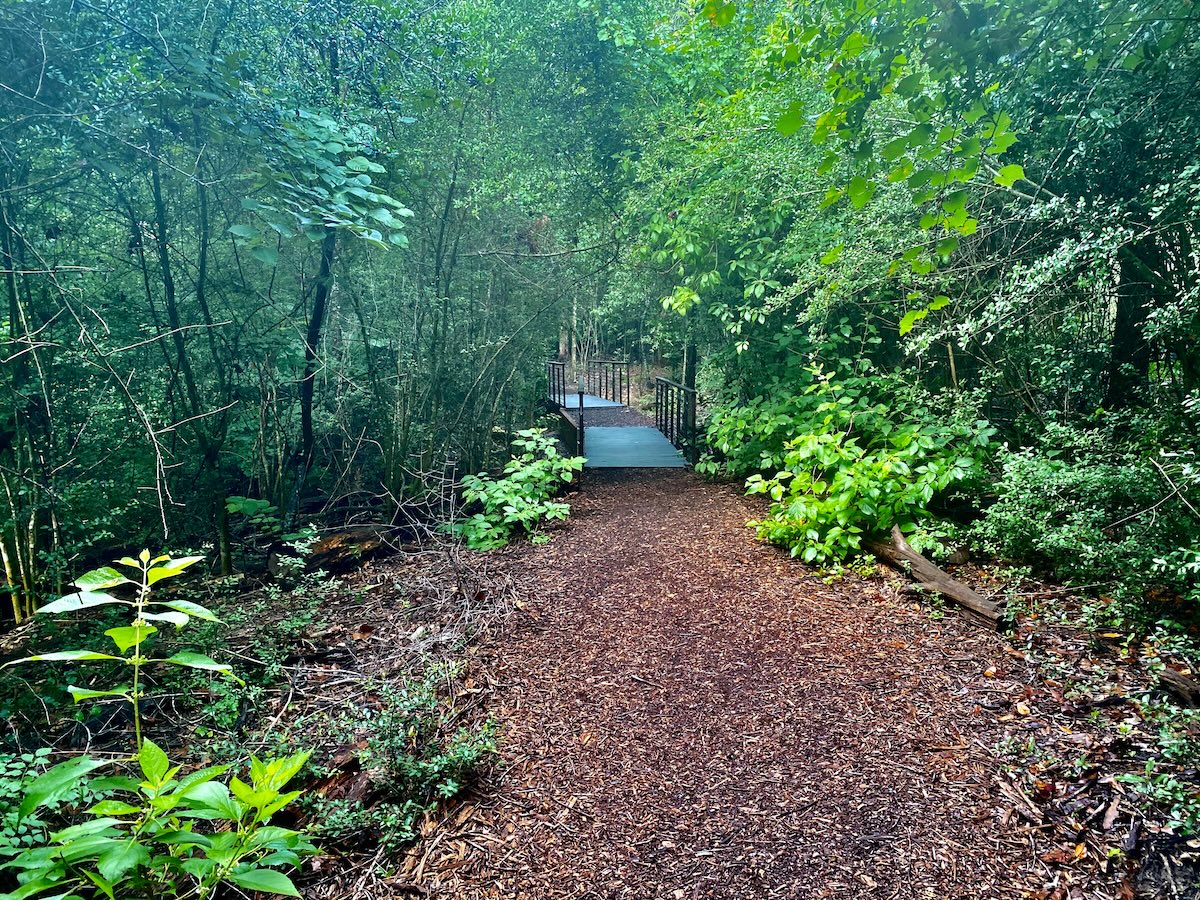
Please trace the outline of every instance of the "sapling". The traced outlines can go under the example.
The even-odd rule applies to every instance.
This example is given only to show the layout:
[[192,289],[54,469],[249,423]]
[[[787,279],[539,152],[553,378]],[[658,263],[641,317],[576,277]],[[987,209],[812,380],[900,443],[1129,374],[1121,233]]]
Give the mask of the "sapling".
[[[8,663],[105,661],[125,663],[131,680],[106,690],[69,686],[75,701],[117,697],[131,704],[135,735],[134,758],[142,778],[92,775],[109,762],[83,755],[58,764],[27,783],[17,814],[24,821],[41,809],[87,795],[86,786],[109,795],[85,810],[82,820],[17,853],[3,868],[15,872],[19,887],[7,897],[24,900],[48,893],[59,899],[99,894],[110,899],[157,896],[182,900],[205,900],[225,883],[247,890],[298,897],[294,884],[278,867],[293,867],[316,850],[302,832],[269,824],[273,816],[299,796],[285,787],[307,762],[308,751],[264,762],[252,757],[248,784],[235,776],[222,780],[229,766],[212,766],[181,776],[181,766],[172,766],[165,752],[142,734],[140,703],[144,692],[143,667],[157,663],[214,672],[237,680],[230,667],[195,652],[181,651],[164,658],[147,656],[147,646],[163,621],[181,629],[193,618],[217,622],[217,617],[204,606],[180,598],[160,599],[152,593],[157,582],[176,576],[203,557],[153,557],[144,549],[136,560],[125,556],[116,563],[136,574],[132,579],[111,566],[90,571],[73,583],[78,590],[37,610],[43,614],[63,614],[99,606],[127,606],[131,613],[130,623],[105,630],[117,653],[80,649],[38,654]],[[211,823],[211,834],[195,830],[205,822]],[[113,596],[112,590],[131,592],[131,598]]]
[[468,506],[476,505],[481,509],[463,521],[451,525],[450,529],[465,539],[468,547],[481,551],[505,546],[516,534],[530,533],[534,543],[545,543],[549,538],[538,530],[542,522],[565,519],[571,510],[569,504],[551,499],[557,491],[572,480],[573,473],[581,471],[585,460],[581,457],[565,457],[560,454],[554,440],[541,429],[519,431],[512,445],[519,453],[505,465],[503,478],[495,479],[485,474],[465,476],[462,481],[464,502]]
[[[158,599],[152,595],[153,586],[165,579],[174,577],[204,558],[199,556],[173,558],[165,554],[152,558],[148,550],[142,550],[137,560],[125,556],[116,563],[137,573],[134,579],[109,566],[89,571],[72,584],[79,590],[38,609],[39,614],[57,615],[100,606],[120,605],[130,608],[132,615],[130,623],[104,631],[115,646],[117,654],[85,649],[47,652],[12,661],[5,666],[31,662],[49,662],[120,661],[129,667],[130,683],[100,690],[69,685],[68,689],[76,703],[101,698],[123,698],[130,704],[135,732],[136,750],[142,747],[141,702],[143,694],[142,670],[147,664],[160,663],[214,672],[239,681],[230,667],[199,653],[182,651],[165,658],[152,658],[145,655],[147,642],[159,631],[154,622],[166,622],[181,630],[192,618],[218,622],[216,615],[202,605],[178,598]],[[133,593],[132,599],[117,597],[107,591],[128,587]]]

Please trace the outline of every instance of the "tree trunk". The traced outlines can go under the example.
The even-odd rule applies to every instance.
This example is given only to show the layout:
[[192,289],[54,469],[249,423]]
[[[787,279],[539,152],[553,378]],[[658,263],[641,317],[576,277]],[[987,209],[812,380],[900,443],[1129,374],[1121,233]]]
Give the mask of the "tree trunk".
[[301,442],[300,455],[303,475],[296,487],[298,495],[301,490],[314,456],[315,444],[313,421],[313,405],[318,353],[326,311],[333,285],[333,269],[337,240],[337,230],[330,226],[326,226],[322,247],[314,303],[306,334],[305,349],[305,365],[300,387],[301,419]]
[[1142,260],[1135,247],[1125,247],[1119,253],[1119,276],[1107,389],[1103,404],[1106,409],[1114,410],[1136,405],[1140,394],[1148,383],[1151,358],[1151,348],[1144,331],[1157,279],[1151,268]]

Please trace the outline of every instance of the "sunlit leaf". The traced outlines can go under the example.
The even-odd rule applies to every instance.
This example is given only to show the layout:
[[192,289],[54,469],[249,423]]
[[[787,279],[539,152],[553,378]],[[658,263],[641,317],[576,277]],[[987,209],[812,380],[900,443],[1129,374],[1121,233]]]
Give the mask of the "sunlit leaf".
[[1012,187],[1019,180],[1023,179],[1025,175],[1023,167],[1018,164],[1010,164],[1001,168],[994,177],[995,183],[1005,187]]
[[43,614],[58,614],[72,612],[91,607],[116,604],[131,605],[130,601],[123,600],[102,592],[80,591],[80,592],[64,596],[38,609],[37,612]]
[[86,573],[74,581],[73,585],[84,591],[98,591],[132,582],[121,573],[110,567],[102,567]]

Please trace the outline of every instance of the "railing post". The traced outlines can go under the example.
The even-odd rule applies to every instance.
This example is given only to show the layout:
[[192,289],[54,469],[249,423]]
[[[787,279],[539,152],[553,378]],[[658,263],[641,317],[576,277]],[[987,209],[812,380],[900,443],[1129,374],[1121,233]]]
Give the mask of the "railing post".
[[584,456],[584,409],[585,377],[582,371],[579,376],[578,385],[578,417],[577,440],[577,456]]
[[678,446],[679,428],[679,390],[672,389],[670,392],[671,396],[671,441],[673,445]]

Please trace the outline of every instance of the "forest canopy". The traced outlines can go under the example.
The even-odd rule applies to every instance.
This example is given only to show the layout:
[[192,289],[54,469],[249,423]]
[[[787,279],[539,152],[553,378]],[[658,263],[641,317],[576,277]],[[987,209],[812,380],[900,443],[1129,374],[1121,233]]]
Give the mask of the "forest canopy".
[[[546,358],[614,355],[700,384],[702,472],[746,479],[776,502],[759,531],[813,560],[836,561],[860,549],[860,535],[898,523],[932,549],[967,529],[989,551],[1138,597],[1154,586],[1193,591],[1198,373],[1197,259],[1191,241],[1197,192],[1196,21],[1189,3],[927,2],[488,3],[107,4],[9,1],[4,5],[0,204],[7,337],[2,433],[7,587],[17,621],[84,567],[130,542],[211,547],[220,571],[232,571],[238,530],[257,515],[292,533],[303,524],[391,520],[429,489],[430,474],[498,468],[516,432],[541,416]],[[921,524],[949,504],[972,509],[948,527]]]

